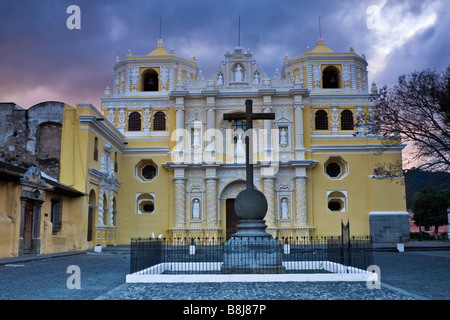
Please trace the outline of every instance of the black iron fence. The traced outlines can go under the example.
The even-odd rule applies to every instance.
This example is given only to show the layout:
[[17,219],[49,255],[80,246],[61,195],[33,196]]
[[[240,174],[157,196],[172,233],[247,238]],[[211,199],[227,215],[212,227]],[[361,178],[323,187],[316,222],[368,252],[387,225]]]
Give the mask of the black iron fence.
[[[221,273],[221,266],[224,261],[224,245],[227,239],[221,238],[213,238],[207,239],[196,238],[170,239],[136,238],[131,240],[131,262],[130,273],[136,272],[162,274]],[[314,273],[318,272],[345,273],[365,271],[373,262],[372,242],[370,237],[340,237],[320,237],[286,238],[276,239],[280,245],[276,247],[281,251],[282,263],[286,268],[286,272],[297,273]],[[263,252],[258,252],[258,248],[252,248],[252,254],[257,253],[259,257],[264,257]]]

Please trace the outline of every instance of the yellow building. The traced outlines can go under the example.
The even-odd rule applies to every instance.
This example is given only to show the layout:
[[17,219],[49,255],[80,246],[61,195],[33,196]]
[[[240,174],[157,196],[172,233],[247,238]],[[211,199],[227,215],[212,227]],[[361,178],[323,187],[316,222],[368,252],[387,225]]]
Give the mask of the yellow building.
[[[265,194],[269,205],[266,217],[267,230],[275,237],[337,235],[340,230],[340,222],[349,220],[355,235],[374,235],[380,241],[397,241],[399,236],[408,237],[408,225],[403,186],[374,175],[374,168],[380,164],[401,161],[402,144],[386,146],[376,130],[376,86],[369,86],[366,57],[357,55],[351,47],[348,53],[334,53],[320,38],[315,49],[292,59],[285,58],[283,68],[272,76],[260,69],[251,52],[239,47],[227,52],[217,71],[206,81],[195,60],[187,61],[165,51],[162,40],[158,41],[156,49],[146,56],[133,56],[129,50],[127,58],[115,60],[113,88],[106,89],[102,104],[104,116],[121,134],[125,145],[117,150],[121,162],[117,177],[121,183],[117,196],[116,243],[127,243],[131,237],[163,236],[168,237],[229,237],[236,229],[236,218],[233,206],[234,199],[245,186],[245,168],[242,148],[244,121],[231,122],[223,120],[223,114],[244,111],[245,99],[252,99],[255,112],[274,112],[275,120],[256,121],[254,126],[258,148],[255,166],[255,187]],[[102,213],[97,211],[99,222]]]
[[[350,221],[352,235],[372,235],[375,241],[397,241],[399,236],[409,238],[408,214],[406,210],[404,185],[373,174],[379,164],[401,162],[403,144],[386,145],[377,131],[377,90],[375,84],[369,86],[366,59],[351,50],[344,53],[332,52],[320,38],[316,47],[297,57],[284,59],[283,67],[272,75],[260,69],[251,52],[239,47],[227,52],[217,71],[206,80],[198,67],[196,59],[186,60],[166,51],[162,40],[158,40],[155,50],[146,55],[133,55],[130,50],[125,58],[116,60],[113,71],[113,86],[105,89],[101,111],[88,104],[79,104],[75,108],[59,103],[60,118],[51,123],[60,123],[58,170],[51,172],[51,165],[36,158],[38,168],[65,186],[81,193],[78,210],[67,214],[76,216],[77,241],[76,249],[129,243],[131,237],[230,237],[236,230],[237,219],[233,207],[234,199],[245,186],[245,156],[243,148],[245,121],[224,121],[223,114],[244,111],[246,99],[252,99],[254,112],[275,113],[275,120],[255,120],[254,125],[254,186],[265,194],[268,201],[267,231],[276,237],[340,235],[341,221]],[[11,139],[0,119],[0,159],[14,160],[14,152],[7,142]],[[38,151],[39,140],[30,139],[29,146],[22,152]],[[8,209],[0,208],[0,228]],[[0,235],[2,242],[11,241]],[[7,251],[1,247],[0,256]]]

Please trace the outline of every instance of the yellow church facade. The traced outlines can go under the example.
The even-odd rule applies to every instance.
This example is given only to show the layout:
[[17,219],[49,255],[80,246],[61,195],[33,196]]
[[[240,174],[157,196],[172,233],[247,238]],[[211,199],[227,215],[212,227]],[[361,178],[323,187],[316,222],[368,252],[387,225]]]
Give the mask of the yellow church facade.
[[255,112],[275,112],[275,120],[255,121],[255,188],[263,192],[268,200],[267,231],[276,237],[339,235],[341,221],[350,221],[354,235],[371,235],[370,219],[397,217],[406,218],[404,186],[373,175],[376,165],[400,161],[403,145],[391,145],[387,148],[376,131],[376,89],[368,84],[367,61],[351,49],[346,53],[334,53],[319,39],[316,48],[294,59],[285,58],[282,70],[270,75],[261,70],[251,52],[239,47],[226,53],[217,70],[209,79],[205,79],[195,60],[185,60],[165,51],[162,40],[158,41],[156,49],[146,56],[134,56],[131,52],[114,66],[114,86],[106,90],[102,99],[103,115],[123,136],[124,146],[117,150],[121,162],[118,177],[121,184],[118,190],[116,243],[127,243],[131,237],[163,236],[172,238],[197,237],[230,237],[236,230],[236,218],[233,207],[234,198],[245,186],[245,156],[242,152],[244,121],[224,121],[223,114],[244,111],[246,99],[252,99]]
[[[268,202],[268,211],[265,219],[268,232],[277,237],[328,236],[340,234],[341,221],[350,222],[352,235],[372,235],[375,241],[397,241],[399,236],[409,238],[404,185],[374,174],[376,166],[401,161],[403,144],[385,144],[377,129],[377,88],[368,82],[367,61],[351,49],[344,53],[332,52],[320,38],[316,47],[294,58],[285,57],[281,69],[270,75],[260,68],[251,51],[238,47],[226,52],[217,71],[207,79],[202,73],[195,58],[186,60],[166,51],[162,40],[158,40],[156,48],[147,55],[134,55],[130,50],[124,59],[117,58],[113,70],[113,85],[105,89],[101,111],[89,104],[79,104],[75,107],[62,104],[60,126],[59,172],[53,173],[56,181],[74,192],[62,220],[72,220],[77,240],[73,246],[48,247],[48,252],[66,250],[83,250],[94,246],[129,244],[132,237],[152,237],[183,238],[188,237],[229,238],[236,230],[237,219],[233,205],[237,194],[245,188],[245,156],[244,149],[245,121],[225,121],[223,114],[245,111],[245,100],[253,100],[253,112],[275,114],[275,120],[256,120],[253,125],[254,187],[264,193]],[[0,256],[19,254],[20,224],[2,224],[0,219],[0,227],[9,228],[7,240],[2,232],[0,242],[12,244]],[[16,206],[4,206],[0,218],[21,210],[18,199]],[[50,240],[39,239],[40,247]],[[4,145],[3,154],[10,152]]]

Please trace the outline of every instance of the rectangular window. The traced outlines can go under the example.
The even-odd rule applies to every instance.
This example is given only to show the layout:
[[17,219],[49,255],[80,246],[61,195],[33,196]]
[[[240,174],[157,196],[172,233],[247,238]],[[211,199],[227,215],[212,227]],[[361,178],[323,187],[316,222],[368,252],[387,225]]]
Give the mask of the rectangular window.
[[94,148],[93,159],[96,161],[98,161],[98,139],[99,138],[95,137],[94,144]]
[[54,235],[59,231],[61,230],[62,222],[62,199],[51,199],[51,214],[52,230],[52,234]]

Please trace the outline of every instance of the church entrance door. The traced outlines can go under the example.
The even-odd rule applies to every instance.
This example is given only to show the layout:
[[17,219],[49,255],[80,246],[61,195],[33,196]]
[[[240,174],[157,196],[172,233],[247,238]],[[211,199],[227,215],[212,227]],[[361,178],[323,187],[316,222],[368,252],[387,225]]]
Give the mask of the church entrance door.
[[226,236],[227,240],[231,238],[232,235],[238,231],[237,226],[239,218],[238,217],[234,209],[234,205],[235,199],[227,199],[226,202]]

